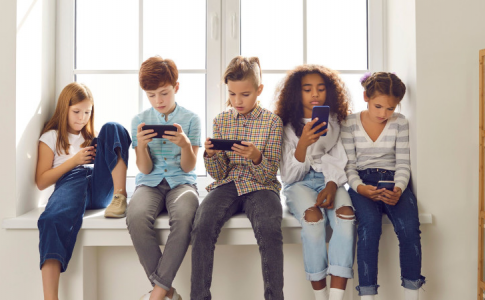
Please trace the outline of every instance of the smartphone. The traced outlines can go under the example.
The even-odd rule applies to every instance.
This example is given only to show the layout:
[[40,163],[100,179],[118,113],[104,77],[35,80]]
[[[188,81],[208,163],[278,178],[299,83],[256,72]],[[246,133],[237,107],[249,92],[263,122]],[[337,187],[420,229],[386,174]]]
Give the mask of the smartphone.
[[212,150],[216,150],[233,151],[231,148],[232,148],[233,144],[238,144],[247,147],[247,146],[242,144],[242,141],[238,140],[217,139],[210,139],[210,140],[213,145]]
[[174,135],[166,134],[165,133],[165,131],[177,131],[177,127],[176,127],[173,125],[144,125],[142,128],[142,130],[147,130],[152,129],[158,134],[152,138],[162,138],[163,135],[166,135],[172,136]]
[[[312,120],[318,117],[318,121],[314,124],[312,128],[313,128],[322,123],[322,122],[326,122],[326,125],[325,125],[314,133],[319,133],[324,130],[327,129],[328,125],[328,121],[330,112],[330,107],[328,106],[314,106],[312,110]],[[325,133],[321,136],[326,136],[327,133]]]
[[378,181],[377,188],[378,190],[384,188],[390,191],[392,191],[394,190],[395,182],[393,181]]
[[[95,147],[94,150],[95,151],[96,151],[96,147],[95,146],[97,143],[98,139],[96,136],[91,142],[90,146],[91,146]],[[89,164],[94,164],[94,160],[93,158]]]

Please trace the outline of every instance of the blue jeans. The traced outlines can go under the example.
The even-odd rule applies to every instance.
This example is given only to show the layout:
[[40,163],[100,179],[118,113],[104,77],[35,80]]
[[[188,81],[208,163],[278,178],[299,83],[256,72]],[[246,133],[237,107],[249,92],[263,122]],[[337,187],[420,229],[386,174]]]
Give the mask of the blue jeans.
[[[304,219],[305,211],[315,205],[318,193],[326,187],[324,175],[311,169],[302,181],[296,182],[285,187],[283,191],[289,211],[298,219],[302,226],[301,235],[303,250],[304,265],[307,279],[311,281],[320,281],[328,275],[332,275],[347,278],[353,278],[353,266],[355,250],[355,227],[354,220],[349,220],[338,218],[335,211],[344,206],[348,206],[353,208],[351,200],[347,192],[344,187],[340,187],[337,191],[333,209],[327,209],[321,208],[323,219],[317,222],[309,222]],[[329,223],[333,231],[332,236],[329,242],[328,256],[327,258],[326,235],[326,227]]]
[[[355,288],[359,291],[359,295],[377,295],[377,277],[379,242],[382,231],[382,214],[386,213],[393,225],[399,241],[402,287],[417,290],[425,283],[425,278],[421,274],[421,259],[422,261],[418,211],[416,198],[409,186],[404,191],[395,206],[385,204],[381,201],[374,201],[359,194],[352,189],[348,190],[355,208],[358,225],[357,257],[359,280],[359,286]],[[367,169],[358,172],[360,177],[366,185],[376,186],[379,180],[394,180],[394,172],[382,169]]]
[[99,133],[94,167],[86,165],[81,165],[64,174],[56,183],[55,189],[38,221],[38,226],[40,238],[39,248],[40,254],[40,269],[47,259],[55,259],[61,262],[61,272],[65,271],[70,260],[78,233],[81,227],[85,210],[105,208],[110,204],[113,193],[113,184],[111,172],[116,165],[118,157],[114,149],[119,148],[122,159],[128,166],[128,153],[131,139],[126,129],[117,123],[107,123],[101,129]]

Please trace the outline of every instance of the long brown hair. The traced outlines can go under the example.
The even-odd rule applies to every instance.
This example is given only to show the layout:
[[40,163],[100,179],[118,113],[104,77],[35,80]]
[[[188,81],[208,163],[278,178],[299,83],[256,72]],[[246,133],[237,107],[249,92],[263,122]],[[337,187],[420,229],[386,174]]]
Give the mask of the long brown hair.
[[85,141],[82,145],[82,147],[87,147],[95,136],[94,131],[94,103],[92,93],[86,85],[74,82],[67,85],[62,91],[59,97],[55,111],[53,116],[45,126],[42,132],[42,134],[51,130],[57,130],[57,135],[56,150],[59,155],[63,149],[65,154],[69,154],[69,148],[70,146],[68,136],[68,121],[69,107],[85,100],[92,102],[92,110],[90,118],[87,124],[82,128],[81,133]]
[[[262,78],[262,73],[259,58],[257,57],[253,57],[235,56],[231,61],[227,67],[224,74],[223,78],[225,85],[230,81],[242,81],[246,79],[251,79],[257,90],[260,85]],[[232,106],[229,99],[225,102],[228,107]]]
[[301,82],[304,76],[310,74],[319,74],[325,82],[326,90],[326,96],[325,105],[330,106],[330,112],[336,114],[339,123],[343,121],[350,112],[349,96],[344,83],[336,71],[330,69],[323,66],[310,64],[311,65],[301,65],[288,72],[282,84],[276,91],[276,108],[275,112],[282,120],[284,125],[290,123],[293,127],[297,136],[301,136],[304,125],[302,119],[304,116],[302,100],[302,91]]

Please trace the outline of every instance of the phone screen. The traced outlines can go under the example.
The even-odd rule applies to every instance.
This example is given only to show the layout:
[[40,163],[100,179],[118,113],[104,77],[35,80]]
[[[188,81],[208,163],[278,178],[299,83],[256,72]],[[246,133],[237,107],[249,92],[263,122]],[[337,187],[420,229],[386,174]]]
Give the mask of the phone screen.
[[[324,130],[327,129],[330,110],[330,106],[314,106],[312,110],[312,120],[318,117],[318,121],[314,124],[313,128],[322,123],[322,122],[326,122],[327,124],[323,126],[323,127],[316,131],[316,133],[319,133]],[[326,136],[327,133],[326,133],[321,136]]]

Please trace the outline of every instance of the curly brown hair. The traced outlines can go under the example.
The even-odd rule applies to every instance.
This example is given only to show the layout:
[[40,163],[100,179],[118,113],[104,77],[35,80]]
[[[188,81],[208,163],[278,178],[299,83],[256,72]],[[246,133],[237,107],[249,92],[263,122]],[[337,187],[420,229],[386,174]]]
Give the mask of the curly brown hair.
[[326,67],[319,65],[309,64],[311,65],[301,65],[288,72],[280,87],[276,90],[276,108],[275,112],[282,120],[284,125],[290,123],[293,127],[297,136],[300,137],[304,126],[302,119],[304,116],[302,100],[302,92],[301,81],[304,76],[310,74],[319,74],[324,80],[326,88],[326,96],[325,105],[330,106],[330,112],[336,114],[339,123],[345,119],[350,112],[350,98],[343,81],[340,77],[337,71],[332,70]]

